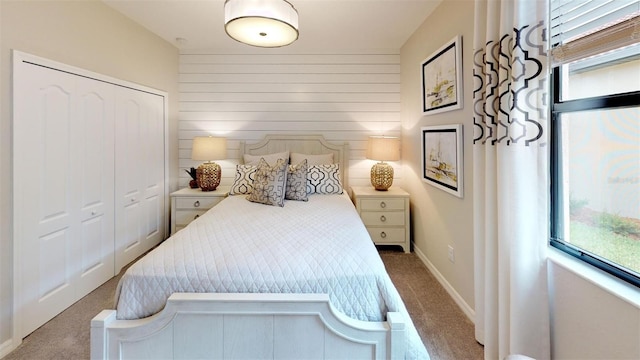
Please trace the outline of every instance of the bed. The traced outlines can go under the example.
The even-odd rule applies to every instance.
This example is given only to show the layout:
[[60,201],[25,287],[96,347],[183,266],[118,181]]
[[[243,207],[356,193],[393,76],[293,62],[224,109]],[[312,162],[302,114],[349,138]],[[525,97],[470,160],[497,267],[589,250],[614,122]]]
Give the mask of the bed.
[[[116,310],[104,310],[91,322],[91,358],[96,359],[116,358],[147,359],[169,358],[300,359],[428,359],[428,355],[411,319],[347,193],[347,144],[330,144],[320,136],[270,135],[257,144],[241,144],[241,152],[246,164],[238,165],[231,195],[128,268],[119,283],[116,296]],[[272,172],[266,177],[272,179],[283,153],[289,157],[286,167],[290,179],[304,175],[306,192],[294,192],[286,199],[256,196],[267,187],[260,187],[260,181],[251,178],[249,171],[257,166],[256,179],[264,179],[264,168]],[[253,180],[253,190],[237,185]],[[259,165],[252,165],[246,160],[257,161]]]

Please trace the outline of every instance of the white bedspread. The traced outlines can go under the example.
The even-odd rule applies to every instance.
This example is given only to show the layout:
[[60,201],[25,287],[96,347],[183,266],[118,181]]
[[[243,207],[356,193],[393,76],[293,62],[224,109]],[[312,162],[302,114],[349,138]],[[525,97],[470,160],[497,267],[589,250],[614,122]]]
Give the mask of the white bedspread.
[[403,312],[409,321],[407,358],[427,359],[428,355],[397,291],[387,274],[383,264],[358,214],[347,195],[309,195],[309,202],[287,201],[283,208],[248,202],[244,196],[230,196],[170,238],[129,268],[120,281],[116,294],[117,315],[119,319],[135,319],[147,317],[160,311],[173,292],[328,293],[334,308],[353,318],[370,321],[383,321],[387,311]]

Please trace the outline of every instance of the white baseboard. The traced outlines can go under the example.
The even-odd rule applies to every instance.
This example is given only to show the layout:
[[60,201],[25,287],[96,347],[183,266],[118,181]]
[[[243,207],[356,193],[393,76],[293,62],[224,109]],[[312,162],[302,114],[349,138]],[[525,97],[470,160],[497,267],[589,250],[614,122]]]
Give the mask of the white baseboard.
[[451,296],[455,302],[469,319],[475,324],[475,311],[464,300],[448,282],[444,277],[437,269],[428,259],[423,252],[414,245],[413,249],[415,253],[418,257],[425,265],[447,292]]
[[10,353],[18,347],[21,343],[21,341],[17,341],[12,338],[8,340],[1,344],[0,345],[0,359],[1,359]]

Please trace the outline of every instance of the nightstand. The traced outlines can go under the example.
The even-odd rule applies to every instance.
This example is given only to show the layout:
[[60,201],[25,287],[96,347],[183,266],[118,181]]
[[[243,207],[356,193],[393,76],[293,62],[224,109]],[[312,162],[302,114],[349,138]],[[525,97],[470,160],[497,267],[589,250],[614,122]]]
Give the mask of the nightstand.
[[406,253],[410,252],[410,231],[409,194],[398,187],[392,187],[385,191],[378,191],[371,187],[352,187],[352,195],[356,208],[368,231],[373,241],[377,245],[400,245]]
[[229,187],[223,186],[218,186],[216,190],[205,192],[198,188],[197,189],[185,188],[174,192],[170,194],[171,200],[171,236],[175,233],[203,214],[225,198],[229,192]]

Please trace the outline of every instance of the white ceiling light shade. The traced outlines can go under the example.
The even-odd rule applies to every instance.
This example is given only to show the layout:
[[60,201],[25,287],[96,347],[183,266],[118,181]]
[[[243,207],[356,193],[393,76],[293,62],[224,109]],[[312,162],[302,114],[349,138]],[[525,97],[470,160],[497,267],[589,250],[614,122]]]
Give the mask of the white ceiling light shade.
[[257,47],[279,47],[291,44],[298,38],[298,13],[290,2],[283,0],[226,0],[224,5],[225,15],[225,31],[232,38],[240,42]]

